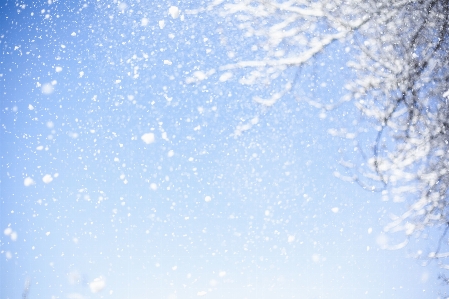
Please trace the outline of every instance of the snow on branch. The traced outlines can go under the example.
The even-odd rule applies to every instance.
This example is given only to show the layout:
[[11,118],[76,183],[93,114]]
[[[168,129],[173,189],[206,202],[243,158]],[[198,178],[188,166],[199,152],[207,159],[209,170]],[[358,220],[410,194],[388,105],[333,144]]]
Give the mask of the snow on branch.
[[[288,0],[284,1],[264,0],[214,0],[204,7],[187,12],[191,14],[206,12],[215,14],[229,24],[231,29],[240,31],[241,39],[234,39],[232,62],[215,66],[213,70],[205,72],[197,71],[186,82],[193,83],[208,79],[216,70],[220,83],[236,77],[240,84],[261,86],[272,89],[268,98],[261,96],[259,87],[254,89],[253,101],[265,107],[271,107],[285,96],[294,94],[297,90],[292,70],[297,70],[314,61],[320,53],[325,53],[336,40],[352,54],[341,57],[348,59],[347,64],[353,75],[344,86],[347,92],[338,103],[352,101],[375,136],[367,151],[361,151],[363,157],[365,170],[347,163],[355,174],[345,175],[335,172],[339,178],[357,183],[366,189],[382,191],[382,198],[409,204],[401,215],[397,217],[385,228],[389,231],[402,231],[407,236],[431,227],[445,226],[449,218],[449,55],[449,2],[442,0],[423,1],[419,2],[408,0],[397,1],[383,0],[374,1],[342,0]],[[258,123],[258,116],[238,126],[233,135],[238,136]],[[309,103],[319,109],[329,110],[335,108],[336,104],[319,102],[310,98]],[[357,139],[359,133],[353,135],[341,130],[331,130],[331,135]]]

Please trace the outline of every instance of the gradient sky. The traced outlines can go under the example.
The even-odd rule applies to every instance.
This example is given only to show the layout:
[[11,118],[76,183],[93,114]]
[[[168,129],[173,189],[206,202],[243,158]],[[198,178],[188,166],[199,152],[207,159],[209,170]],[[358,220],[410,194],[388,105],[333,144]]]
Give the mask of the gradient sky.
[[[437,279],[440,269],[433,263],[423,268],[424,260],[413,259],[417,249],[429,250],[436,243],[431,234],[428,240],[413,242],[403,249],[393,251],[381,249],[382,245],[400,243],[401,236],[384,235],[382,231],[391,214],[401,212],[405,206],[382,201],[381,195],[363,190],[360,186],[335,178],[334,171],[345,171],[338,163],[342,158],[357,157],[354,142],[328,135],[328,129],[368,127],[349,103],[326,115],[297,98],[339,99],[343,93],[343,79],[349,76],[337,45],[301,71],[297,88],[270,109],[262,108],[251,100],[254,93],[267,94],[269,89],[241,87],[235,79],[219,84],[219,73],[198,84],[185,84],[193,72],[210,70],[229,60],[233,52],[245,57],[245,39],[212,14],[184,15],[185,9],[200,6],[200,2],[185,3],[140,1],[128,2],[78,1],[74,2],[50,1],[7,2],[0,5],[0,108],[1,114],[0,299],[21,298],[26,280],[30,281],[28,298],[305,298],[436,298],[445,290]],[[255,118],[259,121],[239,136],[234,136],[239,127]],[[172,18],[168,9],[174,5],[180,8],[179,18]]]

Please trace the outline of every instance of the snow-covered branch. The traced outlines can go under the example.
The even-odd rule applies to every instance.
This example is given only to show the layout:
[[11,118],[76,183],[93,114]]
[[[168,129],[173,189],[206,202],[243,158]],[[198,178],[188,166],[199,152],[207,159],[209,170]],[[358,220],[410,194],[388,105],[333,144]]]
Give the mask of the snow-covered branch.
[[[429,227],[445,225],[449,219],[449,107],[448,103],[449,77],[449,2],[441,0],[414,1],[410,0],[395,1],[383,0],[378,1],[302,0],[273,1],[267,0],[215,1],[201,11],[210,11],[224,18],[241,31],[247,43],[239,46],[251,48],[253,55],[234,55],[233,62],[216,67],[221,82],[234,78],[233,73],[243,74],[239,82],[246,85],[261,84],[269,86],[293,68],[298,69],[311,62],[318,54],[323,53],[337,40],[352,52],[346,64],[353,70],[355,79],[347,82],[345,101],[351,99],[364,117],[377,131],[371,154],[364,154],[369,166],[363,175],[340,176],[355,181],[364,187],[373,186],[369,181],[384,182],[388,188],[383,191],[384,198],[391,198],[395,201],[410,203],[402,215],[394,219],[386,229],[392,231],[402,231],[409,235]],[[258,94],[253,97],[255,102],[268,107],[273,105],[281,98],[294,92],[294,78],[291,79],[282,92],[271,91],[271,98],[265,99]],[[310,103],[322,109],[333,106],[310,99]],[[252,126],[248,125],[240,128],[237,135]]]

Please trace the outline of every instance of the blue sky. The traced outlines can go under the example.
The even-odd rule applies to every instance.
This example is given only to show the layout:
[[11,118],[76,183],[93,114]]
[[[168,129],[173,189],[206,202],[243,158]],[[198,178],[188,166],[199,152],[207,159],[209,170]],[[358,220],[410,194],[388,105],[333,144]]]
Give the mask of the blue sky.
[[[420,261],[408,257],[418,249],[430,247],[432,239],[395,251],[382,250],[379,244],[388,237],[394,243],[402,238],[381,234],[390,213],[401,212],[402,205],[382,201],[380,194],[367,192],[358,186],[335,178],[333,172],[342,170],[337,161],[352,154],[353,142],[328,135],[329,128],[354,127],[359,117],[350,103],[320,118],[320,111],[289,95],[270,109],[263,109],[251,100],[255,92],[266,93],[268,89],[248,89],[233,81],[218,83],[218,75],[198,84],[186,84],[186,79],[196,70],[208,71],[227,61],[230,49],[245,42],[235,29],[216,34],[224,26],[214,15],[182,16],[186,8],[201,5],[196,3],[146,2],[19,2],[8,2],[0,7],[2,57],[0,67],[1,129],[0,280],[0,298],[20,297],[26,280],[30,279],[30,298],[378,298],[436,298],[443,289],[436,278],[440,270],[433,264],[423,268]],[[302,69],[295,95],[337,100],[342,94],[341,58],[336,45],[329,56],[317,57],[318,64]],[[237,127],[257,116],[259,122],[237,137],[233,136]],[[168,13],[172,5],[180,7],[181,17],[174,19]],[[225,47],[219,43],[223,35],[232,42]]]

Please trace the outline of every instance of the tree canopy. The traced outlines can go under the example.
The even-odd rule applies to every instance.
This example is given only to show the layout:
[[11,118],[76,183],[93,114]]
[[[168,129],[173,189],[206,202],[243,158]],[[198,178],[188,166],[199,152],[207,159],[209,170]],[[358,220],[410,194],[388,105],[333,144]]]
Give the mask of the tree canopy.
[[[313,61],[314,57],[329,50],[331,44],[336,43],[350,55],[342,56],[353,73],[345,85],[346,93],[341,102],[351,101],[371,124],[376,133],[368,151],[361,150],[361,155],[369,162],[367,167],[349,163],[343,163],[349,169],[350,176],[337,175],[361,185],[368,190],[381,191],[385,199],[408,203],[404,213],[395,217],[385,229],[389,231],[402,231],[408,236],[429,228],[449,225],[448,205],[449,167],[448,105],[449,89],[448,55],[449,45],[449,2],[440,0],[420,1],[344,1],[336,0],[304,1],[299,0],[279,1],[251,0],[226,2],[220,0],[209,3],[205,8],[189,11],[193,14],[205,12],[216,13],[240,30],[248,42],[244,45],[252,50],[253,55],[233,55],[234,62],[218,66],[221,82],[233,77],[233,72],[238,72],[240,84],[252,86],[262,85],[271,87],[270,96],[263,98],[256,94],[252,100],[267,107],[274,105],[287,94],[295,95],[295,72]],[[448,255],[442,252],[442,241],[446,233],[443,229],[439,244],[434,246],[435,251],[429,254],[429,258],[442,258]],[[337,104],[312,99],[311,104],[323,110],[333,109]],[[212,70],[189,81],[196,82],[204,79],[216,70]],[[358,131],[345,137],[357,138]],[[239,134],[252,125],[240,127]]]

